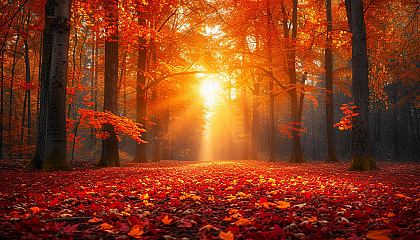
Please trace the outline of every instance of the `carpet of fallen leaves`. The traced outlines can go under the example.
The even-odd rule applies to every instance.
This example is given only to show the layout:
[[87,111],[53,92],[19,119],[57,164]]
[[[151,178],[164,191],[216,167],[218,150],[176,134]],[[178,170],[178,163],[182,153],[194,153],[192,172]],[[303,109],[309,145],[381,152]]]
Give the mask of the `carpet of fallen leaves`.
[[188,162],[174,161],[163,161],[159,163],[137,164],[127,163],[122,168],[95,168],[93,164],[77,162],[73,172],[56,172],[46,173],[37,171],[25,172],[20,170],[26,161],[2,161],[0,165],[0,238],[13,239],[233,239],[420,239],[420,163],[401,163],[379,162],[380,170],[367,172],[347,172],[348,163],[327,164],[320,162],[310,162],[306,164],[292,164],[284,162],[272,163],[257,161]]

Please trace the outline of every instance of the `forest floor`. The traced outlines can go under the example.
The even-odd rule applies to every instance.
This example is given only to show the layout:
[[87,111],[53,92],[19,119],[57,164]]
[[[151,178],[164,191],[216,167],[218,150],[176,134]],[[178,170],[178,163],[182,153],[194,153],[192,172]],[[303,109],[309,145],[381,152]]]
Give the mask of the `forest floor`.
[[304,164],[292,164],[284,162],[272,163],[257,161],[236,161],[202,162],[163,161],[159,163],[135,164],[126,162],[122,168],[96,168],[90,163],[76,162],[75,171],[46,173],[38,171],[22,172],[22,167],[27,161],[0,161],[0,239],[218,239],[414,239],[420,239],[420,163],[407,162],[401,163],[379,162],[380,170],[365,172],[347,172],[348,163],[327,164],[320,162],[311,162]]

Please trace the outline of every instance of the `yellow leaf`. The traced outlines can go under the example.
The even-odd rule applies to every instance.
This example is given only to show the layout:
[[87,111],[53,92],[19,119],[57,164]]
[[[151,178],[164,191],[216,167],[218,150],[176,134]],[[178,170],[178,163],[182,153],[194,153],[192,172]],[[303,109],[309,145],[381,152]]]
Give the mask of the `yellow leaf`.
[[387,215],[388,218],[396,216],[395,215],[395,214],[391,212],[390,211]]
[[136,238],[141,238],[143,233],[144,233],[143,228],[139,225],[134,225],[131,229],[129,233],[128,234],[128,235],[133,237]]
[[280,209],[286,208],[290,207],[290,203],[282,201],[277,201],[276,203],[279,205],[275,206]]
[[234,240],[234,235],[231,231],[225,232],[221,231],[219,234],[220,239],[225,240]]
[[225,221],[232,221],[232,217],[224,216],[226,217],[222,220]]
[[149,193],[146,193],[140,196],[141,201],[142,200],[146,200],[150,198],[151,197],[147,194]]
[[379,230],[373,230],[369,231],[366,235],[366,238],[374,240],[388,240],[392,239],[387,236],[391,233],[391,229],[381,229]]
[[207,199],[210,201],[214,201],[215,199],[215,197],[213,196],[211,196]]
[[201,197],[200,196],[192,195],[194,196],[190,197],[196,201],[199,200],[197,201],[201,201]]
[[113,229],[113,226],[107,223],[104,223],[98,226],[100,227],[99,230],[109,230]]
[[316,222],[317,221],[317,217],[313,216],[313,217],[307,219],[312,222]]
[[237,221],[234,223],[238,226],[245,226],[245,227],[249,225],[251,225],[252,221],[247,219],[243,218],[240,217],[238,221]]
[[169,219],[168,215],[164,215],[166,216],[162,219],[162,221],[165,225],[169,225],[173,220],[174,219]]

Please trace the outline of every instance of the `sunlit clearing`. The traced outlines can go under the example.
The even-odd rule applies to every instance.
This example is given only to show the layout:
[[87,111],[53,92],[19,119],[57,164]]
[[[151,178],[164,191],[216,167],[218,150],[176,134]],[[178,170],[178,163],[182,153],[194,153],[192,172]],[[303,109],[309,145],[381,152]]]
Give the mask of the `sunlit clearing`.
[[200,93],[203,97],[205,109],[204,117],[205,119],[205,123],[202,141],[201,143],[200,158],[202,160],[208,161],[213,159],[213,142],[215,137],[211,128],[214,116],[216,111],[215,108],[218,103],[220,99],[221,93],[221,87],[219,82],[217,78],[204,78],[201,84],[200,89]]

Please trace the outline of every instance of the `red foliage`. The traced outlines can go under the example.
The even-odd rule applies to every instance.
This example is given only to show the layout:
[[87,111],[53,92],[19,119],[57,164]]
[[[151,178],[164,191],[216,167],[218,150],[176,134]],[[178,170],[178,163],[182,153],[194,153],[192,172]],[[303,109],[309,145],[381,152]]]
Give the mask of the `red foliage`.
[[280,128],[280,133],[287,135],[289,139],[293,137],[293,131],[297,132],[297,133],[300,137],[306,129],[305,127],[303,128],[301,128],[301,124],[303,123],[294,122],[290,122],[290,123],[283,125],[278,125]]
[[3,180],[0,184],[0,235],[6,239],[44,239],[48,238],[77,239],[128,239],[133,238],[156,239],[170,238],[209,239],[375,239],[395,238],[400,239],[420,239],[420,196],[418,190],[420,186],[420,163],[383,163],[379,165],[381,170],[370,172],[346,172],[347,163],[327,164],[319,162],[297,165],[284,162],[268,163],[255,161],[191,162],[166,161],[147,164],[127,164],[122,168],[106,168],[98,169],[87,163],[75,162],[76,172],[24,172],[20,171],[25,161],[3,161],[0,170]]
[[339,123],[334,124],[333,126],[336,127],[338,126],[341,131],[350,129],[354,126],[352,125],[353,119],[353,117],[355,117],[359,115],[359,113],[355,113],[352,111],[358,107],[356,106],[354,106],[352,102],[348,104],[341,104],[344,106],[339,108],[341,109],[346,116],[342,117],[342,118]]

